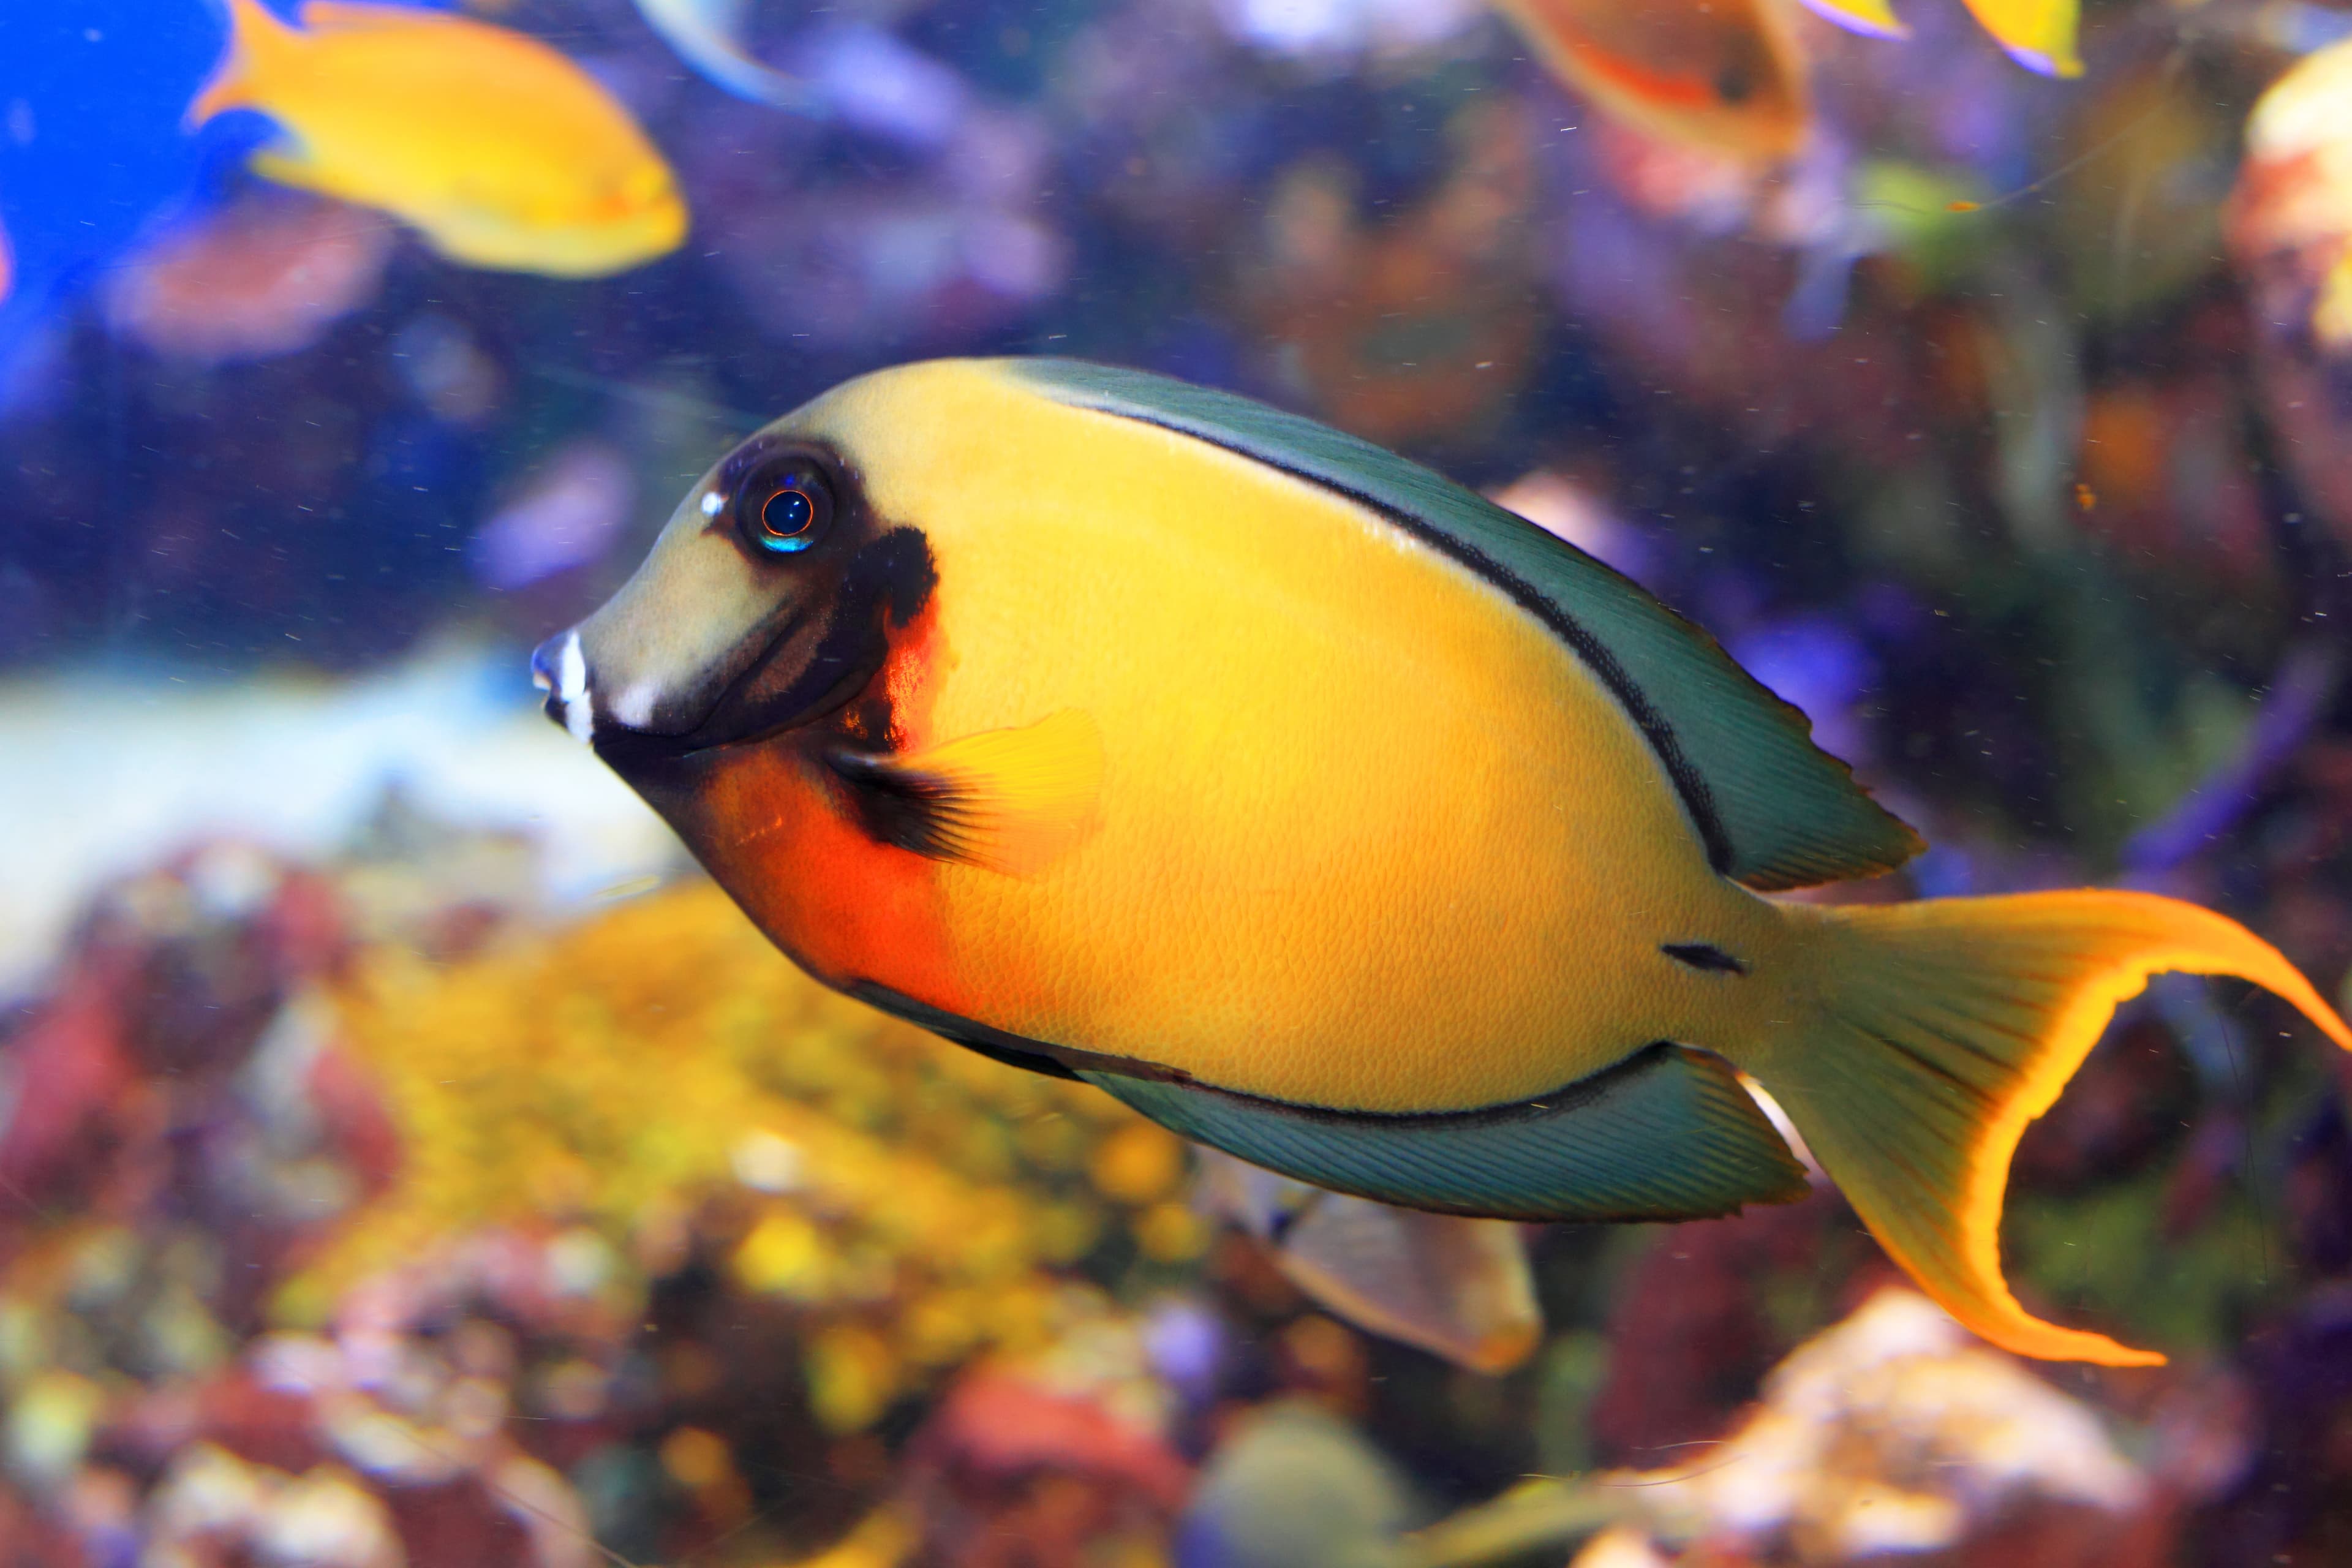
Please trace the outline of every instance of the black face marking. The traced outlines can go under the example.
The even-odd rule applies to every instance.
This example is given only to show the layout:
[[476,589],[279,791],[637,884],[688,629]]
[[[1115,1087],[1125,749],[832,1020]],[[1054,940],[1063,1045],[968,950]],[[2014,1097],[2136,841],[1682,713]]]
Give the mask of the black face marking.
[[1693,969],[1703,972],[1745,975],[1749,973],[1748,966],[1737,957],[1711,944],[1697,942],[1662,945],[1661,951],[1669,957]]
[[1252,447],[1220,439],[1214,432],[1187,424],[1153,418],[1124,407],[1084,404],[1091,410],[1198,439],[1339,496],[1374,513],[1493,584],[1570,647],[1624,709],[1666,771],[1704,847],[1711,868],[1727,876],[1736,855],[1708,784],[1685,754],[1671,724],[1637,685],[1612,650],[1558,603],[1476,548],[1414,513],[1336,482],[1322,475],[1283,463]]
[[912,528],[897,528],[861,547],[841,576],[825,634],[800,676],[772,700],[772,706],[793,715],[792,723],[815,714],[825,695],[836,689],[851,674],[870,674],[884,652],[883,631],[904,628],[927,601],[937,578],[925,536]]
[[[781,628],[715,704],[709,717],[687,741],[694,746],[732,743],[809,723],[843,707],[868,685],[888,651],[888,632],[904,628],[927,605],[937,578],[927,541],[919,531],[900,526],[868,540],[843,563],[838,555],[842,540],[811,552],[811,565],[784,564],[779,570],[822,572],[835,578],[828,586],[820,576],[813,585],[810,608]],[[775,667],[813,626],[822,625],[814,644],[788,675]]]
[[939,578],[926,536],[912,527],[898,527],[886,533],[862,552],[852,568],[852,583],[844,585],[870,593],[881,605],[891,630],[904,629],[928,605]]

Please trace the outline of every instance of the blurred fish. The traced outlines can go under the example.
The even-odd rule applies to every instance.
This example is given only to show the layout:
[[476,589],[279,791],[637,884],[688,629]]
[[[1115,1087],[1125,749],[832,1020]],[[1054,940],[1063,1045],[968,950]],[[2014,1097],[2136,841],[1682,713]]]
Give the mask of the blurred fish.
[[812,77],[830,112],[853,128],[921,152],[935,152],[962,134],[975,108],[974,94],[961,74],[950,65],[912,47],[887,31],[869,25],[851,24],[829,27],[806,45]]
[[160,353],[205,363],[253,360],[290,353],[314,342],[338,320],[371,300],[380,289],[392,237],[382,222],[350,206],[283,192],[268,192],[266,199],[245,199],[169,227],[108,274],[99,292],[107,321],[118,333]]
[[670,169],[625,110],[572,60],[534,38],[467,18],[395,5],[310,0],[298,30],[253,0],[230,0],[231,46],[215,75],[187,110],[191,127],[236,107],[258,110],[277,122],[283,138],[253,155],[251,167],[267,177],[388,212],[415,226],[437,252],[467,265],[562,277],[596,277],[639,265],[675,249],[687,234],[688,214]]
[[803,68],[797,74],[776,69],[755,58],[744,39],[746,0],[635,0],[642,16],[698,73],[736,96],[814,118],[827,119],[921,152],[935,152],[955,138],[974,108],[974,94],[955,68],[910,46],[884,28],[862,22],[831,23],[797,39],[793,51]]
[[821,115],[828,111],[825,100],[807,82],[754,58],[741,38],[746,0],[635,0],[641,16],[686,61],[709,80],[738,97],[803,114]]
[[1603,112],[1661,140],[1701,147],[1749,163],[1774,163],[1794,155],[1813,121],[1806,64],[1785,0],[1658,0],[1632,5],[1621,0],[1495,0],[1555,72]]
[[[2079,0],[1966,0],[1970,12],[2012,58],[2032,70],[2051,77],[2074,77],[2083,71],[2077,50]],[[1880,37],[1903,37],[1908,31],[1886,0],[1802,0],[1807,7],[1824,18],[1855,32]]]
[[1533,272],[1534,160],[1527,118],[1492,102],[1473,102],[1452,116],[1444,129],[1455,160],[1444,179],[1418,202],[1368,210],[1328,162],[1305,158],[1285,175],[1266,203],[1263,256],[1245,274],[1241,297],[1250,320],[1278,353],[1286,377],[1336,424],[1365,437],[1401,444],[1491,430],[1532,372],[1542,336]]
[[1517,1219],[1680,1219],[1802,1197],[1806,1173],[1736,1074],[1759,1079],[1888,1253],[1969,1328],[2021,1353],[2132,1365],[2163,1358],[2031,1317],[2002,1279],[1998,1229],[2011,1156],[2128,997],[2158,971],[2230,974],[2270,988],[2348,1051],[2352,1032],[2275,949],[2221,914],[2151,895],[2094,889],[1874,906],[1769,901],[1754,895],[1884,873],[1924,847],[1810,739],[1807,721],[1646,592],[1538,528],[1380,447],[1243,398],[1136,372],[1051,359],[917,363],[856,379],[751,437],[689,490],[639,572],[609,605],[533,655],[551,714],[643,794],[776,944],[824,983],[1006,1062],[1089,1082],[1179,1133],[1309,1184],[1431,1212]]
[[1310,1187],[1206,1148],[1201,1152],[1195,1202],[1237,1224],[1267,1246],[1285,1276],[1318,1304],[1360,1328],[1427,1350],[1474,1371],[1503,1373],[1522,1362],[1541,1337],[1542,1321],[1519,1228],[1511,1223],[1417,1212]]
[[2352,40],[2326,47],[2294,65],[2263,94],[2246,124],[2244,161],[2226,219],[2230,246],[2242,269],[2254,274],[2258,291],[2283,300],[2298,297],[2308,301],[2301,313],[2318,346],[2336,354],[2352,348]]
[[2082,74],[2083,67],[2077,52],[2078,0],[1967,0],[1970,12],[2017,62],[2040,74],[2068,79]]
[[1407,1568],[1400,1536],[1416,1507],[1410,1482],[1355,1426],[1306,1399],[1288,1399],[1263,1407],[1239,1422],[1205,1467],[1176,1531],[1171,1553],[1174,1568]]
[[2219,28],[2252,42],[2295,55],[2307,55],[2352,37],[2352,14],[2301,0],[2266,0],[2249,14],[2224,16]]
[[2352,40],[2329,44],[2294,65],[2260,98],[2245,127],[2243,159],[2223,216],[2223,232],[2232,266],[2246,289],[2263,405],[2277,432],[2274,445],[2310,510],[2326,520],[2340,539],[2352,539],[2352,441],[2347,441],[2347,407],[2341,389],[2347,363],[2352,361]]
[[635,501],[630,468],[619,454],[599,441],[580,441],[565,448],[548,463],[528,489],[481,526],[471,541],[469,552],[477,578],[494,589],[509,592],[602,557],[618,534]]
[[1895,13],[1888,0],[1801,0],[1808,10],[1843,27],[1864,36],[1885,38],[1901,38],[1908,36],[1909,30]]

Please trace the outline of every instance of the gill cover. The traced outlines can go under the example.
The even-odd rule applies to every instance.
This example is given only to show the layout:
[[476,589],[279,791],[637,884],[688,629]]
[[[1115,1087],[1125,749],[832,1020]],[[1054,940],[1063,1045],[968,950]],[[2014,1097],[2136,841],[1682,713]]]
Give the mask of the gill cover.
[[934,577],[921,533],[877,522],[847,466],[827,449],[790,437],[786,419],[740,445],[682,500],[645,561],[614,597],[575,629],[582,689],[573,697],[563,681],[570,651],[553,643],[539,658],[557,701],[585,701],[592,718],[561,715],[597,744],[651,741],[685,750],[730,743],[801,724],[842,704],[870,679],[885,653],[889,626],[903,624],[927,601]]

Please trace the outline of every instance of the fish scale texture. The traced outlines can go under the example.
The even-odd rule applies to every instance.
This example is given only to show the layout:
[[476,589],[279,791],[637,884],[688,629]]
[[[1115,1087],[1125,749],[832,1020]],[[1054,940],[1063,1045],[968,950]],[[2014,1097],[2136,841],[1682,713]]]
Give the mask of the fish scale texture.
[[1579,655],[1614,663],[1618,694],[1649,709],[1634,715],[1654,745],[1679,754],[1665,759],[1710,841],[1718,871],[1755,889],[1779,890],[1884,872],[1918,853],[1923,841],[1853,782],[1849,766],[1812,745],[1809,720],[1739,668],[1714,639],[1608,566],[1500,507],[1402,458],[1312,421],[1232,395],[1133,371],[1066,360],[1005,361],[1011,374],[1061,401],[1168,426],[1313,480],[1371,504],[1505,588],[1530,610],[1581,629]]

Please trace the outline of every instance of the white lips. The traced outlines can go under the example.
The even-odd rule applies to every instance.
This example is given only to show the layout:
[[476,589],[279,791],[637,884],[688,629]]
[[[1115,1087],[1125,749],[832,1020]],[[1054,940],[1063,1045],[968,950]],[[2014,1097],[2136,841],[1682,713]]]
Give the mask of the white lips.
[[593,708],[588,699],[586,666],[576,629],[567,634],[559,657],[557,695],[563,707],[566,728],[574,738],[584,744],[592,742],[593,724]]

